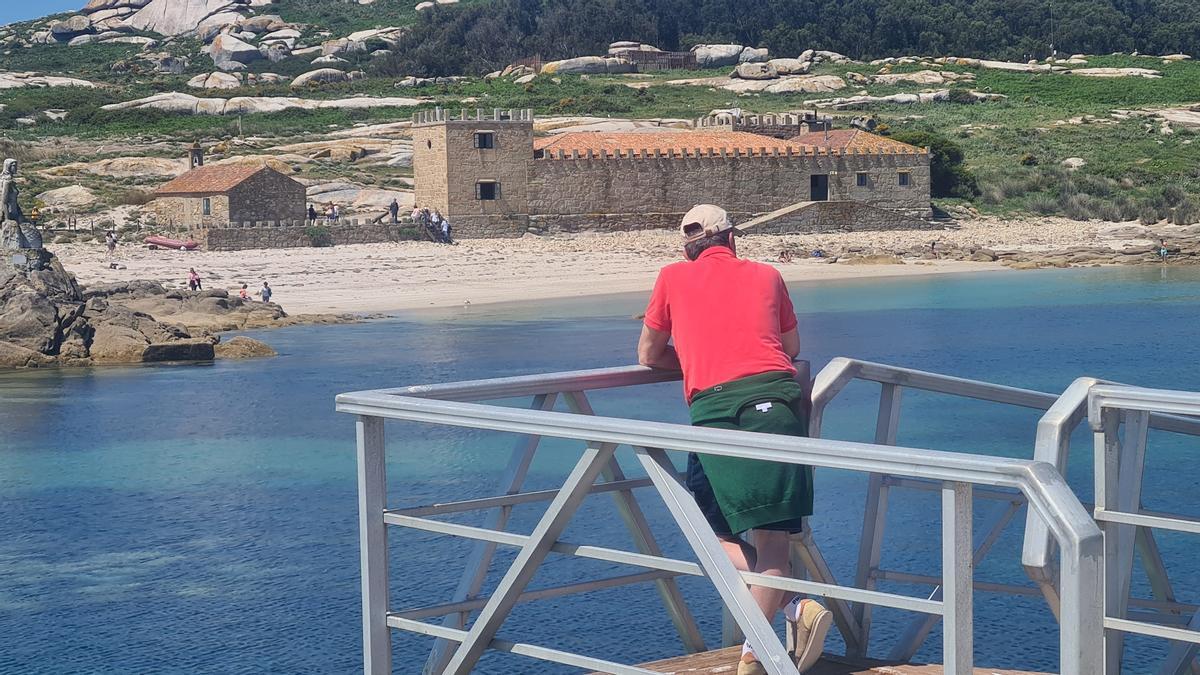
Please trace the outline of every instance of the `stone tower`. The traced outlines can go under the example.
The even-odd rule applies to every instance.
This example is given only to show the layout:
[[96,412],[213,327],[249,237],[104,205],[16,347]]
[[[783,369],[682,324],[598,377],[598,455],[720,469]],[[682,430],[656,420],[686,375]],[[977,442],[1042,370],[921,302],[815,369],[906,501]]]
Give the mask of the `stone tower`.
[[189,169],[195,169],[204,165],[204,152],[197,140],[188,150],[189,160]]
[[440,108],[415,114],[413,121],[413,159],[416,205],[439,211],[450,220],[454,232],[474,236],[518,236],[526,231],[528,224],[528,185],[530,164],[533,160],[533,113],[529,110],[462,111],[457,117]]

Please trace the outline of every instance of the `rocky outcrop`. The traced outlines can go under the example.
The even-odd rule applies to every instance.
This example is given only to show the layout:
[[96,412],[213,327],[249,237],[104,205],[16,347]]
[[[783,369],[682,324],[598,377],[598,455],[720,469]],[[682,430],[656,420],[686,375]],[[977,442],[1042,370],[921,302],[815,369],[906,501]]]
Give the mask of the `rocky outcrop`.
[[200,89],[235,89],[242,86],[242,81],[237,75],[221,72],[212,72],[214,73],[201,74],[192,78],[187,82],[187,86]]
[[180,35],[194,31],[203,24],[229,25],[235,23],[242,18],[241,12],[250,4],[250,0],[150,0],[125,20],[128,24],[136,29],[168,36]]
[[[55,257],[51,257],[43,270],[0,268],[0,368],[97,365],[208,360],[215,358],[245,358],[276,355],[270,347],[251,338],[236,337],[223,344],[216,331],[286,325],[308,320],[289,318],[277,304],[244,301],[221,290],[194,292],[168,290],[156,282],[134,281],[98,285],[87,289],[81,288]],[[319,322],[331,322],[336,317],[312,317]]]
[[37,195],[36,199],[44,204],[47,211],[73,211],[88,208],[97,204],[98,200],[96,195],[88,188],[78,185],[72,185],[43,192]]
[[27,87],[43,88],[48,87],[75,87],[96,88],[95,84],[89,81],[75,78],[41,75],[34,72],[0,72],[0,90]]
[[633,72],[635,68],[632,62],[622,58],[614,57],[586,56],[550,62],[543,65],[541,73],[546,75],[553,74],[616,74]]
[[693,46],[692,51],[695,55],[698,67],[703,68],[715,68],[735,65],[739,62],[742,52],[747,48],[742,45],[730,44],[702,44]]
[[1116,68],[1099,67],[1095,68],[1078,68],[1067,71],[1071,74],[1076,75],[1090,77],[1110,78],[1125,77],[1140,77],[1150,79],[1158,79],[1162,77],[1162,73],[1156,70],[1141,68]]
[[244,336],[235,336],[227,340],[223,340],[215,345],[215,354],[217,358],[228,359],[239,359],[269,357],[276,356],[277,352],[267,344],[255,339]]
[[352,76],[346,72],[332,68],[322,68],[304,73],[296,77],[291,83],[291,87],[297,88],[328,83],[349,82]]
[[[906,105],[951,102],[951,90],[944,89],[930,92],[923,92],[916,94],[897,94],[882,96],[859,95],[850,97],[815,100],[808,103],[814,107],[839,110],[848,109],[857,109],[881,104],[892,105]],[[998,101],[1006,99],[1005,95],[974,91],[968,91],[969,101],[979,102]]]
[[160,110],[179,114],[210,115],[273,113],[292,110],[345,109],[360,109],[380,107],[412,107],[425,103],[427,99],[392,97],[379,98],[367,97],[327,100],[316,100],[291,97],[236,97],[227,99],[219,98],[200,98],[189,94],[171,92],[126,102],[101,106],[105,110]]
[[208,47],[208,52],[217,68],[223,71],[239,70],[243,69],[245,65],[264,58],[263,54],[260,49],[228,34],[219,34]]
[[731,77],[750,80],[770,80],[779,78],[779,74],[776,70],[770,63],[745,62],[739,64],[732,73]]

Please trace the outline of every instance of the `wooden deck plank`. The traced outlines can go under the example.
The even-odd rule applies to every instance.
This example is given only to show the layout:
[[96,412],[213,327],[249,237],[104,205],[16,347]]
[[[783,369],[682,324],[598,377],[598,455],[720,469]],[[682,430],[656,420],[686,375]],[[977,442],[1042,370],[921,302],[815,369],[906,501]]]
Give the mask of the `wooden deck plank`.
[[[640,666],[660,673],[676,675],[734,675],[741,650],[740,646],[641,664]],[[849,660],[839,657],[827,655],[805,675],[943,675],[942,665],[895,664]],[[987,668],[975,668],[976,675],[1039,675],[1022,671],[1002,670]]]

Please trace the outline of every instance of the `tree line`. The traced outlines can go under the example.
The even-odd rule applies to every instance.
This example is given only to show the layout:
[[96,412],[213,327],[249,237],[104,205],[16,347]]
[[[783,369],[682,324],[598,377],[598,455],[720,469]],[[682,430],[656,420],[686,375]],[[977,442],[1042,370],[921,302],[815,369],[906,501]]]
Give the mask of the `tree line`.
[[1127,52],[1200,54],[1200,2],[1193,0],[757,0],[492,0],[464,5],[438,6],[422,13],[414,27],[379,67],[387,74],[430,76],[485,73],[524,57],[536,55],[551,59],[602,53],[613,40],[641,40],[668,50],[685,50],[698,43],[732,43],[767,47],[777,56],[794,56],[809,48],[836,51],[861,60],[909,54],[970,56],[1023,60],[1057,54]]

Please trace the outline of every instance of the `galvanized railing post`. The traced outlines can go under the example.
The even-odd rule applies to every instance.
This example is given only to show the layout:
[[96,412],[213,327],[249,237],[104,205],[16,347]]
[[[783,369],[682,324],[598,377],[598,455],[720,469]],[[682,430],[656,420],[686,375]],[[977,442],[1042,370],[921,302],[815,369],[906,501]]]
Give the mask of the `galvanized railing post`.
[[387,675],[391,673],[391,635],[387,624],[388,602],[388,555],[386,525],[383,518],[386,507],[386,483],[384,429],[384,419],[377,417],[359,416],[356,423],[357,439],[357,464],[363,627],[365,675]]
[[957,675],[969,675],[973,674],[973,549],[972,484],[955,482],[942,484],[942,539],[943,662],[945,672]]

